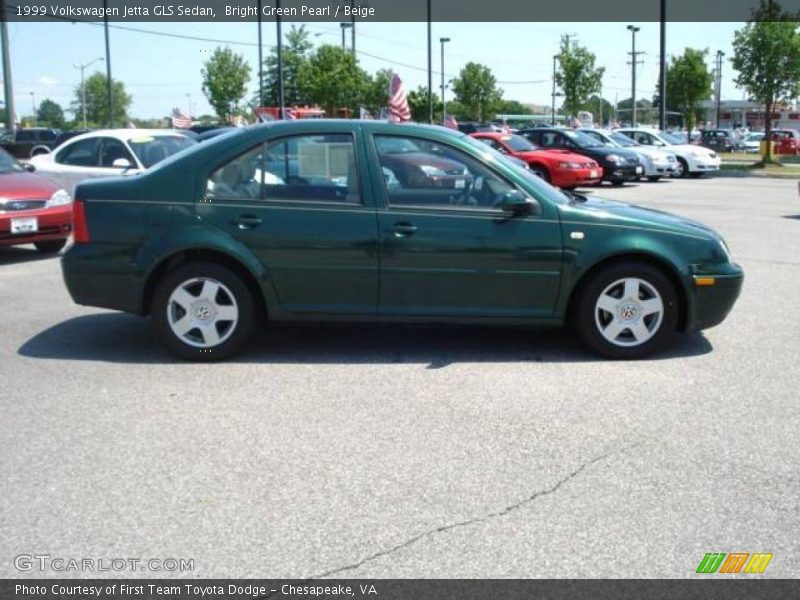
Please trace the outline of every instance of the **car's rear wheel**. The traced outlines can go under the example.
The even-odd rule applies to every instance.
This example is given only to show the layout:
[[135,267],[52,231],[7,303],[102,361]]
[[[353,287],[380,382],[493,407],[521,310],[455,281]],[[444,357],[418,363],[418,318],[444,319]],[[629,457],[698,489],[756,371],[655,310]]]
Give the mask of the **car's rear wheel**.
[[220,360],[237,352],[243,347],[251,335],[254,323],[255,306],[252,294],[242,279],[230,269],[216,263],[192,262],[166,274],[157,286],[152,300],[152,320],[158,336],[167,347],[180,356],[191,360],[204,361]]
[[580,290],[573,317],[580,336],[589,348],[603,356],[616,359],[636,359],[644,357],[657,350],[678,324],[679,306],[677,293],[673,284],[659,269],[645,263],[627,262],[607,267],[593,275]]
[[651,182],[657,182],[659,181],[661,177],[659,176],[648,176],[647,179]]
[[36,242],[34,244],[38,251],[47,254],[52,253],[56,253],[62,250],[65,246],[67,242],[67,239],[59,239],[55,240],[51,240]]

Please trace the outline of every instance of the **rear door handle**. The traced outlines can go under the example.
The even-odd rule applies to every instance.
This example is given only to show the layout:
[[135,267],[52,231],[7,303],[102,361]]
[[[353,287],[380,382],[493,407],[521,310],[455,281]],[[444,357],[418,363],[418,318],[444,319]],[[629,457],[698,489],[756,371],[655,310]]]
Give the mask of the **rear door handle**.
[[414,234],[417,230],[416,226],[410,223],[406,222],[399,222],[394,224],[393,229],[395,237],[407,237]]
[[257,227],[263,223],[263,220],[255,215],[245,214],[246,215],[241,215],[234,220],[233,223],[238,229],[245,230],[252,229]]

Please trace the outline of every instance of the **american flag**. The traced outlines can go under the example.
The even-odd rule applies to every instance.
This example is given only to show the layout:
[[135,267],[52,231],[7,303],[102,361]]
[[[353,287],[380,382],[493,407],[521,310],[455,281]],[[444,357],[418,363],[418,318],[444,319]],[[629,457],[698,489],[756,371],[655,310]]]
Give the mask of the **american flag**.
[[192,123],[192,117],[185,114],[178,108],[174,108],[172,112],[172,126],[177,129],[187,129],[191,127]]
[[406,122],[411,120],[411,113],[401,79],[395,72],[390,80],[389,93],[389,122]]
[[455,118],[450,114],[446,114],[443,123],[444,126],[453,129],[458,129],[458,124]]

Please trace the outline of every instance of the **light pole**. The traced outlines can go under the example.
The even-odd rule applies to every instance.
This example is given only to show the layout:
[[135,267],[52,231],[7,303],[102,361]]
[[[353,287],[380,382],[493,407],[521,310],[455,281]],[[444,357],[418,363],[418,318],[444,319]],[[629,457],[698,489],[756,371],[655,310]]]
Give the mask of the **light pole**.
[[341,33],[341,40],[342,50],[346,50],[346,40],[345,36],[346,30],[352,27],[352,23],[345,22],[340,23]]
[[719,49],[716,54],[717,59],[716,72],[717,76],[716,87],[716,127],[720,128],[721,98],[722,69],[723,57],[726,54]]
[[30,94],[32,103],[33,117],[33,125],[36,126],[37,124],[37,114],[35,98],[35,92],[31,91]]
[[441,53],[441,91],[443,111],[443,125],[446,115],[445,88],[445,77],[444,54],[444,44],[450,42],[450,37],[440,37]]
[[551,118],[551,126],[555,126],[555,121],[556,95],[556,80],[557,60],[559,59],[560,55],[557,54],[553,56],[553,67],[552,90],[552,95]]
[[189,115],[188,116],[192,117],[193,115],[193,111],[191,95],[192,94],[188,93],[186,95],[188,102]]
[[640,31],[640,27],[636,27],[632,25],[628,25],[627,28],[632,34],[631,69],[632,67],[632,99],[631,126],[636,126],[636,75],[637,53],[635,47],[636,32]]
[[81,73],[81,83],[82,105],[83,128],[87,129],[86,101],[86,92],[84,76],[84,72],[86,68],[99,61],[104,61],[104,57],[99,57],[85,64],[73,64],[73,68],[79,69]]

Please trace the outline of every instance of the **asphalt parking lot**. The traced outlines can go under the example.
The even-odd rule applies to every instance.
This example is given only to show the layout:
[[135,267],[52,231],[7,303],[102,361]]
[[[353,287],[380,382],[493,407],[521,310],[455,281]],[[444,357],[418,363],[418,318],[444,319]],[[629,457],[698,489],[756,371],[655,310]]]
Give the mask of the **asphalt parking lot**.
[[[153,339],[147,322],[137,317],[73,305],[63,285],[57,258],[40,258],[31,247],[0,249],[0,541],[0,577],[83,576],[87,573],[21,572],[14,567],[14,556],[35,553],[67,558],[194,558],[193,577],[690,577],[706,552],[769,552],[775,555],[762,577],[795,577],[800,567],[797,534],[800,529],[800,409],[797,398],[800,349],[800,202],[795,180],[711,178],[602,189],[597,193],[696,218],[720,230],[747,274],[743,294],[727,322],[702,334],[676,337],[663,355],[637,363],[595,359],[568,332],[477,328],[325,326],[279,328],[265,331],[248,351],[227,364],[200,365],[177,362]],[[178,573],[123,572],[116,576],[182,576]]]

